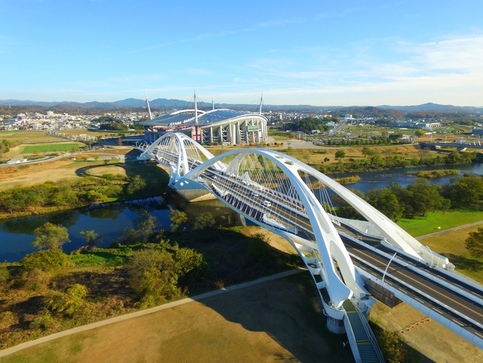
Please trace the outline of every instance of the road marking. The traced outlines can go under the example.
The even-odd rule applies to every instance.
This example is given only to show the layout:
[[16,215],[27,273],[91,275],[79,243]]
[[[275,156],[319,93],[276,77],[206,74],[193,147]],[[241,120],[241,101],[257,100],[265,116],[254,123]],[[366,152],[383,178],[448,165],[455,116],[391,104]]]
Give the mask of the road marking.
[[425,301],[424,301],[418,297],[415,297],[413,298],[419,302],[424,305],[425,303]]
[[441,310],[437,308],[434,308],[432,309],[442,315],[444,314],[442,310],[441,312]]
[[[413,281],[416,285],[412,287],[417,287],[417,285],[422,286],[432,291],[437,295],[447,299],[462,307],[462,308],[470,311],[481,317],[483,317],[482,311],[478,311],[468,307],[468,306],[456,300],[429,286],[425,284],[410,276],[402,270],[399,271],[399,273],[408,279]],[[381,262],[375,258],[360,250],[358,251],[367,258],[380,264]],[[388,271],[390,272],[399,270],[391,265],[390,264]]]
[[452,321],[462,327],[466,326],[465,325],[458,321],[459,320],[451,319]]

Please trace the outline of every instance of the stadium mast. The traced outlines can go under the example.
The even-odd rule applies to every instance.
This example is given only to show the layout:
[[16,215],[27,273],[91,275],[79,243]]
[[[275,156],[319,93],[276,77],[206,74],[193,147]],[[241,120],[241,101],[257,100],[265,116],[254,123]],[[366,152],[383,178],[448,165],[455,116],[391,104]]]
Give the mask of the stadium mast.
[[195,124],[198,125],[198,116],[197,103],[196,92],[194,89],[194,98],[195,114]]
[[150,107],[149,100],[147,96],[147,93],[145,93],[146,97],[146,103],[148,111],[149,119],[151,120],[153,119]]

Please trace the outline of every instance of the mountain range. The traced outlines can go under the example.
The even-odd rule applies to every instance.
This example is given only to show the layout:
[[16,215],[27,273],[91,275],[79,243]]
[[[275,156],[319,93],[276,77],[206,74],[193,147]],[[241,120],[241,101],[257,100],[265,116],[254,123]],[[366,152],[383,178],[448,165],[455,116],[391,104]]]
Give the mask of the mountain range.
[[[354,114],[363,113],[374,113],[379,114],[389,110],[398,111],[404,113],[414,113],[421,112],[436,113],[483,114],[483,107],[443,105],[434,103],[419,104],[421,105],[403,106],[382,105],[378,106],[322,106],[300,105],[263,105],[264,111],[283,112],[324,112],[335,111]],[[0,100],[0,107],[38,107],[42,108],[68,111],[85,109],[96,110],[146,109],[146,101],[141,99],[130,98],[112,102],[99,102],[95,101],[82,103],[65,101],[55,102],[46,102],[26,100],[16,100],[12,99],[4,100]],[[152,110],[166,110],[190,108],[194,108],[194,102],[187,101],[176,99],[157,98],[149,102]],[[215,104],[215,108],[226,108],[245,111],[258,112],[259,108],[259,104]],[[207,110],[212,108],[212,104],[205,102],[197,102],[200,109]]]

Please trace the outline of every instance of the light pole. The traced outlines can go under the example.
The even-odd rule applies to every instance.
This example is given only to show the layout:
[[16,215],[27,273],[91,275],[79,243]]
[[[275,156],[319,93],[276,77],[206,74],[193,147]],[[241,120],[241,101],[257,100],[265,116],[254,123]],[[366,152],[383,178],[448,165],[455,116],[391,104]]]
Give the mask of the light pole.
[[397,254],[397,251],[391,258],[388,263],[382,277],[382,282],[384,282],[384,279],[390,264]]
[[431,267],[434,267],[433,256],[432,250],[431,250],[429,246],[426,246],[429,251],[429,252],[431,256]]

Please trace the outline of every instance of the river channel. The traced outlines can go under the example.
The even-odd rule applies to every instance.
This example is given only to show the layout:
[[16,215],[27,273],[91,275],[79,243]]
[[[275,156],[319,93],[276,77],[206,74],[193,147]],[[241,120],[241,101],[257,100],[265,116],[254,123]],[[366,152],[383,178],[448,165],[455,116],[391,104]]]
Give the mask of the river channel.
[[[136,220],[141,217],[143,211],[146,210],[158,219],[161,229],[169,230],[170,226],[169,214],[171,210],[159,197],[147,200],[129,203],[114,203],[43,215],[18,218],[0,221],[0,261],[18,261],[26,255],[36,250],[32,244],[35,237],[33,230],[47,222],[64,225],[68,230],[71,242],[64,245],[63,250],[68,253],[85,245],[85,240],[80,231],[94,230],[101,236],[103,241],[99,246],[106,247],[118,239],[125,228],[135,228]],[[357,183],[346,185],[346,187],[357,189],[365,193],[372,189],[377,189],[385,187],[395,182],[405,187],[413,183],[417,177],[406,175],[409,170],[425,170],[421,168],[417,169],[402,169],[372,172],[355,173],[361,177]],[[188,203],[181,207],[192,221],[198,214],[209,211],[214,215],[217,225],[231,226],[241,224],[240,219],[236,213],[225,207],[216,200],[197,203]],[[461,175],[465,173],[483,175],[483,164],[474,164],[470,165],[439,167],[443,169],[458,169]],[[431,183],[442,185],[448,184],[453,176],[430,180]],[[346,176],[351,174],[334,175],[334,177]],[[429,169],[437,169],[433,167]]]

